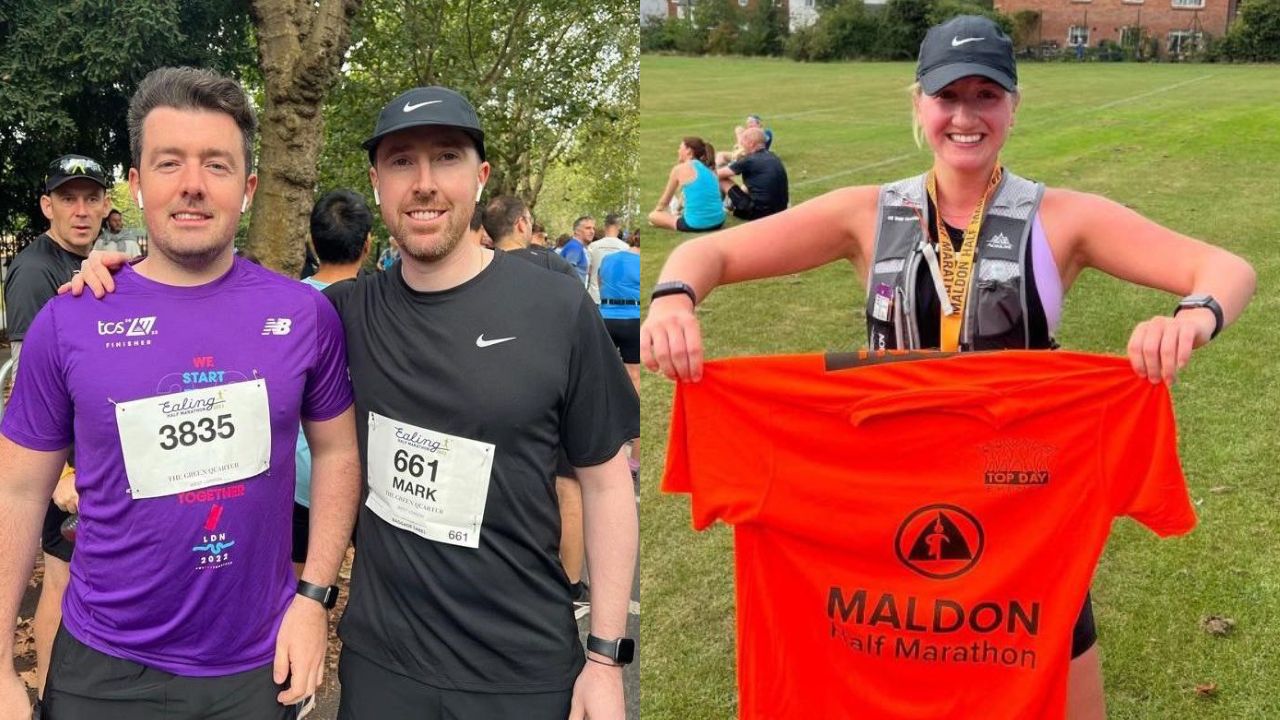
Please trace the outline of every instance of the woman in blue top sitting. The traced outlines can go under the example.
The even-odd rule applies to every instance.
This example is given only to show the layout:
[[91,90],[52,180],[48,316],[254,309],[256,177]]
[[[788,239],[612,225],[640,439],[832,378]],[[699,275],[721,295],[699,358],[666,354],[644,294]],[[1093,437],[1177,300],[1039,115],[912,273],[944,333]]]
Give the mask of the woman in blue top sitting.
[[[714,148],[699,137],[685,137],[678,148],[678,161],[671,170],[667,184],[656,207],[648,216],[650,224],[662,228],[684,232],[701,232],[719,229],[723,225],[725,217],[719,185],[714,170]],[[668,208],[678,188],[682,190],[684,198],[682,211],[673,211]]]

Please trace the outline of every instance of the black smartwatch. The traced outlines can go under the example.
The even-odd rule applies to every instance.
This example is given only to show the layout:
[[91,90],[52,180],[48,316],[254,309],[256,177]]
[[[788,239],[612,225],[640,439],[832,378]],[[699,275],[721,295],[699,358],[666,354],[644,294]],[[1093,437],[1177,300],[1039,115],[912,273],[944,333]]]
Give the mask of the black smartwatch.
[[331,609],[335,607],[339,592],[339,588],[335,585],[326,587],[313,584],[303,580],[298,580],[296,593],[318,602],[326,609]]
[[633,661],[635,650],[635,640],[625,637],[614,640],[605,640],[589,634],[587,638],[587,650],[611,659],[619,665],[626,665]]
[[1174,315],[1185,309],[1208,308],[1213,313],[1215,320],[1215,326],[1210,339],[1216,338],[1223,328],[1224,324],[1224,313],[1218,302],[1211,296],[1207,294],[1197,294],[1184,297],[1178,304],[1174,311]]
[[677,294],[684,294],[688,296],[692,304],[696,306],[697,302],[696,294],[693,288],[684,282],[678,281],[667,281],[656,284],[651,294],[651,301],[665,296]]

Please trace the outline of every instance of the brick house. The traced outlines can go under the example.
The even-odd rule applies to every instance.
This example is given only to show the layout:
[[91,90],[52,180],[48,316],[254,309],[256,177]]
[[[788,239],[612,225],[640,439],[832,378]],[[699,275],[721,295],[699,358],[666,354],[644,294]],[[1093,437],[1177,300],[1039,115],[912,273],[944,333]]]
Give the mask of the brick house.
[[1026,11],[1037,13],[1038,18],[1031,28],[1027,45],[1052,48],[1097,47],[1105,40],[1123,46],[1134,46],[1141,36],[1157,38],[1161,55],[1177,56],[1199,47],[1204,37],[1221,37],[1235,18],[1239,0],[995,0],[995,9],[1010,16]]

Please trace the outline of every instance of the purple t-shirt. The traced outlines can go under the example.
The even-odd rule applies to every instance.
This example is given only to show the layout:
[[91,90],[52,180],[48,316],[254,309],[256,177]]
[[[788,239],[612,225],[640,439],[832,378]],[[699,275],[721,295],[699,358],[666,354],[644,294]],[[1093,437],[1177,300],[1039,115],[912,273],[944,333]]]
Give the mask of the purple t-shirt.
[[[75,443],[80,519],[69,587],[64,600],[64,625],[75,638],[101,652],[179,675],[222,676],[262,666],[273,661],[276,632],[295,589],[290,561],[295,445],[300,419],[323,421],[337,416],[353,403],[341,323],[329,301],[315,289],[237,258],[229,272],[210,284],[186,288],[158,284],[125,267],[116,277],[117,291],[104,298],[57,296],[39,313],[26,336],[19,374],[0,432],[22,447],[50,452]],[[256,379],[265,380],[270,429],[270,470],[244,480],[165,496],[140,499],[131,498],[114,404]],[[267,432],[263,426],[237,430]]]

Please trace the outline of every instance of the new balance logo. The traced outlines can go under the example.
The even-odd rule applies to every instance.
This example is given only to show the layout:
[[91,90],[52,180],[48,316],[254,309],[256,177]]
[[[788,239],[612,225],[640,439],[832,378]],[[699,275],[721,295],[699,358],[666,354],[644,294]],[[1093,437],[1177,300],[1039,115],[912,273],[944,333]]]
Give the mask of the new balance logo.
[[290,333],[291,329],[291,318],[268,318],[262,330],[262,335],[286,335]]
[[993,249],[1007,250],[1012,249],[1012,244],[1008,237],[1002,233],[1000,233],[988,240],[987,247]]

